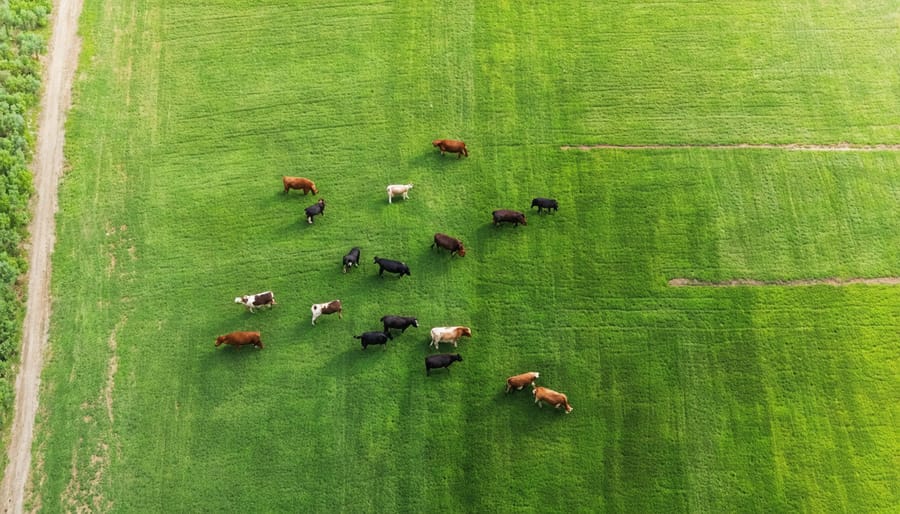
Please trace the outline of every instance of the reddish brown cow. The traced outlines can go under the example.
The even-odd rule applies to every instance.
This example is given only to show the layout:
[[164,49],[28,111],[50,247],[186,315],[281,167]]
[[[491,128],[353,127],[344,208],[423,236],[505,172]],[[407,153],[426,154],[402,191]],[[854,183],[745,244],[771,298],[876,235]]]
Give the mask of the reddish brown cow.
[[264,348],[260,338],[260,332],[246,331],[238,331],[217,337],[215,344],[215,348],[223,344],[235,346],[239,348],[245,345],[252,345],[260,349]]
[[315,196],[318,192],[318,191],[314,183],[310,179],[299,177],[291,177],[283,176],[284,193],[288,193],[292,189],[302,190],[306,196],[310,191]]
[[439,233],[434,234],[434,242],[431,246],[433,249],[436,245],[450,251],[451,258],[455,252],[461,257],[466,255],[465,249],[461,241],[445,234]]
[[554,391],[544,387],[539,386],[534,388],[533,393],[536,402],[541,408],[544,401],[545,402],[557,408],[564,407],[566,414],[570,413],[573,409],[569,403],[565,394]]
[[432,142],[433,146],[439,148],[443,157],[445,152],[456,153],[458,154],[458,159],[464,156],[468,157],[468,152],[465,143],[461,141],[448,139],[439,139]]
[[510,392],[512,389],[521,390],[527,385],[534,385],[535,380],[540,377],[538,372],[528,372],[525,373],[509,377],[506,382],[506,393]]

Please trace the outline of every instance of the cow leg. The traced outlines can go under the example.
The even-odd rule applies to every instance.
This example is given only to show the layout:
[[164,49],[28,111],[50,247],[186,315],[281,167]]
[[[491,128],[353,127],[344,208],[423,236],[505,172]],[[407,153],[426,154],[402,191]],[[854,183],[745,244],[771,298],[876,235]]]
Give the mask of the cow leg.
[[343,320],[342,319],[342,311],[338,311],[339,317],[339,319]]
[[311,224],[313,223],[313,218],[310,216],[308,216],[307,219],[308,219],[308,223]]

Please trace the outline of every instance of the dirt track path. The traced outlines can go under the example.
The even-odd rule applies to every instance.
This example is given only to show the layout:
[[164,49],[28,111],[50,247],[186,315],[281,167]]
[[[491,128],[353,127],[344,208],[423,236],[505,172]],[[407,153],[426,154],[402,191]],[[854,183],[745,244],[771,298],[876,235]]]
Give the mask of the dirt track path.
[[28,294],[23,331],[21,362],[15,386],[16,397],[7,465],[0,490],[4,512],[23,513],[31,461],[31,451],[44,351],[47,345],[50,309],[50,258],[55,242],[55,215],[58,207],[57,200],[58,183],[64,166],[63,152],[65,119],[71,103],[71,91],[80,48],[80,40],[77,33],[82,0],[54,0],[51,38],[44,70],[44,89],[38,126],[37,144],[32,169],[34,176],[35,197],[30,228],[29,271],[27,279]]

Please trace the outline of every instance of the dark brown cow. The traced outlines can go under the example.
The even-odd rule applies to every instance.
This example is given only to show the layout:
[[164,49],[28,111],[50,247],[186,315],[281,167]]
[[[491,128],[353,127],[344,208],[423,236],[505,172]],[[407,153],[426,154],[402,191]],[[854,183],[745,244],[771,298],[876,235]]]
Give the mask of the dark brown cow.
[[468,152],[465,143],[461,141],[448,139],[439,139],[432,142],[433,146],[439,148],[443,157],[445,152],[456,153],[458,154],[458,159],[464,156],[468,157]]
[[223,344],[235,346],[239,348],[245,345],[252,345],[260,349],[264,348],[260,338],[260,332],[244,331],[238,331],[217,337],[215,344],[215,348]]
[[520,224],[527,225],[526,218],[524,214],[518,211],[510,210],[496,210],[492,212],[493,219],[493,223],[495,226],[501,223],[514,223],[515,228]]
[[465,249],[461,241],[445,234],[439,233],[434,234],[434,241],[430,248],[435,248],[435,245],[442,248],[450,250],[451,258],[456,253],[461,257],[465,257]]
[[302,190],[306,196],[310,191],[315,196],[318,192],[318,191],[314,183],[309,179],[301,177],[293,177],[283,176],[284,193],[288,193],[290,189]]

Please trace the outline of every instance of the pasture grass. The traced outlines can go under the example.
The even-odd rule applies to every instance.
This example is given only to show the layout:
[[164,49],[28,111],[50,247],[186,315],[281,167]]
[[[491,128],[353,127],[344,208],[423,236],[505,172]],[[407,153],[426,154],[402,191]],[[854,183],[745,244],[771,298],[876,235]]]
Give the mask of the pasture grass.
[[[900,268],[900,155],[891,152],[849,153],[698,149],[576,152],[558,148],[572,143],[897,143],[896,15],[889,2],[843,3],[718,2],[648,8],[642,3],[556,2],[529,6],[462,2],[436,9],[419,2],[326,2],[297,6],[224,1],[195,4],[132,1],[86,4],[82,20],[84,47],[66,148],[71,167],[62,184],[54,272],[53,317],[36,450],[35,501],[52,510],[184,511],[409,511],[500,512],[889,510],[897,505],[898,289],[894,287],[669,288],[668,279],[778,279],[898,275]],[[459,343],[464,361],[426,378],[423,366],[430,326],[472,326],[473,338]],[[502,393],[507,375],[540,370],[540,384],[567,393],[575,409],[569,416],[533,405],[529,392]],[[384,314],[417,315],[420,323],[383,348],[362,349],[352,335],[377,328]],[[527,209],[535,195],[559,198],[559,213],[529,216],[526,227],[493,227],[493,208]],[[308,226],[301,211],[316,198],[281,193],[281,175],[310,176],[327,202],[325,215]],[[266,349],[212,348],[215,336],[235,330],[261,330]],[[273,289],[279,305],[252,315],[231,302],[234,296]],[[453,259],[428,247],[436,230],[462,238],[469,255]],[[429,141],[442,136],[467,140],[471,158],[440,157]],[[412,277],[377,277],[374,255],[407,261]],[[311,327],[309,305],[337,298],[344,302],[344,320],[328,315]],[[386,184],[414,182],[409,200],[387,204]],[[340,274],[341,256],[354,245],[362,248],[361,268]]]

